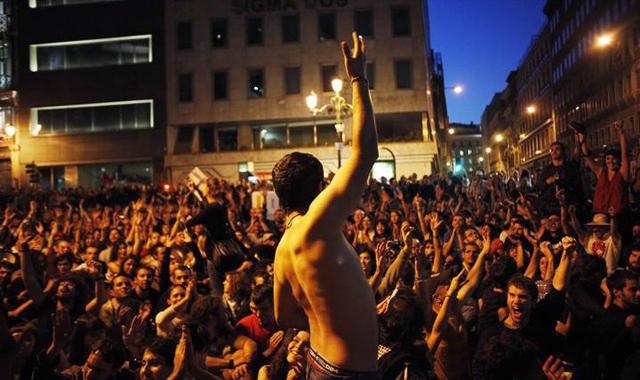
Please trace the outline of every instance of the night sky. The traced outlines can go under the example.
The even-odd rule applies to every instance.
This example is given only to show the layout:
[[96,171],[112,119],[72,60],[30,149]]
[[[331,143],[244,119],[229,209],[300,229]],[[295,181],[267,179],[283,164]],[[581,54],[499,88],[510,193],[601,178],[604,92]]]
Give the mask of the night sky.
[[546,18],[542,11],[546,0],[429,0],[429,5],[432,49],[442,53],[445,81],[446,85],[462,84],[465,89],[464,94],[456,95],[451,91],[447,90],[447,103],[450,122],[479,123],[484,109],[495,93],[504,89],[508,73],[512,70],[516,69],[532,38],[542,27]]

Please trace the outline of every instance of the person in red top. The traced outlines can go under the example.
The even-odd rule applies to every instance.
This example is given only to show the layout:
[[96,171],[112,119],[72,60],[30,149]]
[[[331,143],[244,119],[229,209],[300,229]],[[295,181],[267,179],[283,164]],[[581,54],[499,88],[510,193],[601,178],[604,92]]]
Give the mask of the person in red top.
[[251,314],[241,319],[235,326],[236,332],[250,338],[257,343],[260,351],[265,359],[271,356],[277,349],[282,341],[284,335],[284,331],[278,331],[274,316],[273,297],[273,287],[270,285],[258,285],[253,289],[250,299],[250,306]]
[[625,137],[621,122],[617,122],[613,124],[619,135],[620,150],[608,149],[605,153],[605,167],[598,165],[589,155],[588,148],[584,140],[584,134],[579,133],[578,138],[586,164],[594,173],[597,178],[597,182],[594,193],[593,202],[593,212],[607,214],[612,207],[616,215],[627,214],[629,207],[629,201],[628,186],[630,178],[629,162],[627,152]]

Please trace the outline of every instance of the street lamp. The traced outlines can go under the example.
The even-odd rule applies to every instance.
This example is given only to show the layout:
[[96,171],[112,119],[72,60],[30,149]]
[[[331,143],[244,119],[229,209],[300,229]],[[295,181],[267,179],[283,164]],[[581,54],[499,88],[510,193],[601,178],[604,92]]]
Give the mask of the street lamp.
[[448,131],[449,134],[452,135],[455,133],[455,129],[453,128],[449,128]]
[[306,98],[306,105],[312,113],[314,117],[314,127],[315,125],[315,117],[317,114],[326,112],[328,113],[335,112],[335,121],[334,126],[336,130],[336,139],[335,146],[337,151],[338,165],[339,169],[341,166],[341,152],[344,146],[343,138],[344,128],[344,118],[350,116],[351,112],[353,108],[340,93],[343,87],[343,80],[336,78],[331,81],[331,86],[334,92],[328,103],[317,109],[318,98],[315,92],[312,90]]
[[603,34],[596,37],[596,47],[601,48],[605,48],[611,45],[614,39],[612,34],[610,33],[605,33],[607,34]]
[[490,154],[492,152],[492,148],[490,147],[486,147],[485,149],[485,153]]
[[5,135],[6,133],[7,137],[12,138],[15,136],[16,132],[16,127],[12,125],[8,124],[5,127]]
[[453,90],[454,93],[459,95],[459,94],[463,93],[464,89],[465,88],[461,85],[457,84],[457,85],[445,87],[445,89]]
[[500,143],[504,140],[504,136],[500,133],[495,136],[495,138],[496,142]]
[[529,105],[528,107],[527,105],[526,112],[529,114],[534,114],[536,111],[537,110],[535,105]]

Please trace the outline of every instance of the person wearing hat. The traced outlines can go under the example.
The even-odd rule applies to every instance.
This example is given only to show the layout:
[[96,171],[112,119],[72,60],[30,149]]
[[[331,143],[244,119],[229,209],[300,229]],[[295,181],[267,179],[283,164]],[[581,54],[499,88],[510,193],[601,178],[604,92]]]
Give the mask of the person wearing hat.
[[593,202],[593,213],[607,213],[612,207],[617,215],[626,214],[629,209],[629,201],[628,186],[630,179],[630,173],[625,136],[621,122],[616,122],[612,125],[618,132],[620,144],[620,150],[611,148],[605,150],[605,163],[604,167],[598,164],[590,157],[584,134],[578,134],[578,139],[586,165],[597,176],[597,182],[594,193]]
[[602,213],[597,213],[593,215],[592,222],[586,224],[587,230],[585,231],[581,225],[576,215],[575,206],[569,206],[569,213],[572,226],[576,233],[580,242],[585,249],[586,253],[601,257],[605,260],[608,274],[612,274],[617,267],[621,251],[621,240],[618,232],[614,209],[610,207],[609,215]]

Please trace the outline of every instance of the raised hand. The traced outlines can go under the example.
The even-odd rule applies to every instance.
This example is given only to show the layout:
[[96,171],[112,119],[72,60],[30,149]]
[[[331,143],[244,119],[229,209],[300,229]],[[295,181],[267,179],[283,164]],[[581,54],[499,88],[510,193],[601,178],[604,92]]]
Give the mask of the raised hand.
[[411,249],[413,245],[413,233],[416,229],[407,222],[404,222],[401,228],[401,234],[404,246],[407,249]]
[[436,235],[439,229],[445,221],[439,219],[438,213],[433,212],[431,217],[430,224],[431,229],[434,236]]
[[348,44],[344,41],[341,42],[345,67],[348,75],[352,80],[360,78],[365,79],[366,77],[366,59],[365,54],[366,50],[363,36],[358,36],[355,30],[352,34],[354,48],[350,49]]
[[267,349],[263,352],[263,356],[268,357],[272,355],[278,348],[282,342],[284,337],[284,331],[280,330],[274,333],[269,339],[269,343]]

